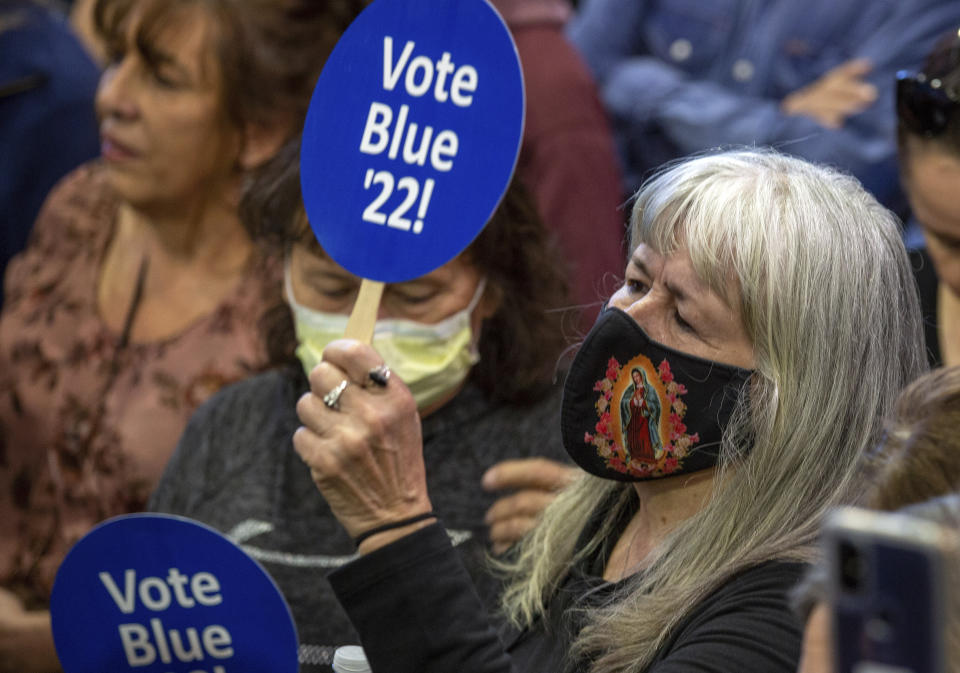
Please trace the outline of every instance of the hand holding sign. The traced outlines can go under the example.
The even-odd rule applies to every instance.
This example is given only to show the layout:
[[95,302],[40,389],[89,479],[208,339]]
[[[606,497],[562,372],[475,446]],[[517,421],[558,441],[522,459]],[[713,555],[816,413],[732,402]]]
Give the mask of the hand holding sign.
[[[329,59],[316,88],[304,130],[301,160],[302,192],[310,224],[324,249],[336,263],[364,279],[346,334],[368,343],[373,332],[381,284],[418,278],[454,258],[476,237],[496,208],[512,176],[522,136],[524,104],[522,78],[515,47],[500,17],[485,0],[377,0],[352,24]],[[311,392],[301,398],[296,409],[303,425],[294,436],[294,445],[339,521],[353,536],[429,512],[418,411],[408,389],[392,381],[378,387],[364,385],[368,371],[384,362],[370,347],[337,340],[325,348],[322,361],[310,374]],[[430,521],[421,521],[365,539],[359,551],[366,552]]]
[[[316,87],[304,129],[301,159],[302,192],[308,217],[319,242],[334,261],[361,278],[381,282],[398,282],[422,276],[456,256],[475,238],[499,203],[512,174],[520,146],[524,105],[522,77],[515,48],[502,20],[485,0],[376,0],[351,25],[328,60]],[[365,283],[346,334],[369,342],[379,299],[378,287]]]

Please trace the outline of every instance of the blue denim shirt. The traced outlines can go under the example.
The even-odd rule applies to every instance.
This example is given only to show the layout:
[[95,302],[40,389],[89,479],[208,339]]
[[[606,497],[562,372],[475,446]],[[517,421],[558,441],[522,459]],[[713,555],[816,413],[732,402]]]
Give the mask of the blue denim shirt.
[[65,18],[39,4],[25,0],[0,0],[0,19],[7,25],[0,32],[0,289],[3,281],[3,271],[9,258],[23,249],[38,212],[48,192],[58,180],[73,168],[99,154],[99,134],[94,109],[94,96],[100,72],[70,30]]
[[[770,146],[815,161],[832,164],[857,176],[883,203],[903,212],[896,165],[893,83],[897,69],[918,67],[939,36],[960,26],[960,0],[582,0],[580,12],[569,25],[569,34],[594,72],[613,120],[630,191],[636,188],[644,174],[668,160],[691,153],[732,145]],[[879,88],[878,101],[834,131],[807,117],[784,115],[780,109],[782,99],[843,62],[866,57],[875,67],[867,79]]]

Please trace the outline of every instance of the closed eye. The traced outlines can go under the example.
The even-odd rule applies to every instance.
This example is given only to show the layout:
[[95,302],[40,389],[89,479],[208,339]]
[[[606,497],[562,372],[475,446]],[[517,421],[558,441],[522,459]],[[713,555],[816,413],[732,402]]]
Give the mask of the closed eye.
[[152,69],[151,74],[154,80],[160,85],[165,88],[172,89],[182,88],[181,83],[176,79],[161,69]]
[[684,331],[692,333],[696,333],[695,332],[694,328],[680,315],[679,311],[674,311],[674,319],[677,325]]
[[434,298],[438,294],[436,291],[420,292],[413,292],[397,291],[395,294],[399,300],[407,304],[415,305],[424,303]]
[[316,288],[316,291],[326,297],[332,300],[336,300],[345,299],[356,293],[358,287],[351,285],[347,286],[334,288]]

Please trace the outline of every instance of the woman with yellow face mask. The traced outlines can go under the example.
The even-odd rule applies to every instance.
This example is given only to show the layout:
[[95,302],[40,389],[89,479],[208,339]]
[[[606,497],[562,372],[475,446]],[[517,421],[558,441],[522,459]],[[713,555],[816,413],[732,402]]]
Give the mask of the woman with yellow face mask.
[[[424,276],[408,282],[390,284],[385,292],[372,343],[393,372],[406,382],[423,416],[436,410],[456,395],[479,358],[477,338],[484,320],[493,316],[496,299],[486,292],[486,280],[474,264],[458,256],[452,261]],[[286,300],[292,309],[298,344],[296,354],[307,375],[320,362],[323,350],[330,342],[343,336],[351,308],[357,296],[360,280],[335,263],[316,245],[296,243],[288,256],[285,271]]]
[[[555,488],[569,480],[574,468],[551,460],[563,456],[558,427],[560,392],[555,384],[558,360],[565,345],[563,308],[567,305],[564,268],[521,185],[514,183],[482,233],[461,255],[421,278],[386,285],[372,343],[388,366],[380,375],[399,378],[411,389],[417,407],[435,505],[484,596],[492,600],[497,590],[485,571],[487,549],[500,550],[529,527]],[[299,424],[296,403],[309,390],[308,377],[328,344],[342,336],[361,282],[322,251],[301,212],[296,147],[290,146],[283,174],[264,178],[265,189],[255,186],[246,218],[256,238],[282,244],[285,257],[285,303],[275,308],[265,328],[274,361],[284,360],[290,365],[227,389],[200,410],[191,421],[151,503],[152,509],[196,518],[233,536],[274,576],[291,607],[301,641],[301,671],[329,671],[335,647],[360,642],[322,575],[354,558],[356,545],[338,524],[291,443]],[[483,488],[500,484],[519,490],[490,509],[496,496]]]

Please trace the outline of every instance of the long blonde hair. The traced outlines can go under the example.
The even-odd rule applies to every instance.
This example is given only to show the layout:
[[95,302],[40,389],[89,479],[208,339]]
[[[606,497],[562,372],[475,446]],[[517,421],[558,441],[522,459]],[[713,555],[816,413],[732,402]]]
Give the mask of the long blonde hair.
[[[666,168],[640,190],[633,206],[631,244],[646,243],[665,256],[686,246],[698,276],[722,296],[732,273],[740,288],[742,318],[754,346],[756,367],[748,407],[738,409],[726,433],[710,502],[697,514],[678,525],[653,554],[649,568],[631,578],[607,606],[590,610],[570,655],[590,658],[592,672],[644,672],[674,628],[708,595],[740,570],[770,560],[812,561],[816,553],[816,538],[824,513],[854,486],[858,456],[879,440],[883,418],[902,387],[926,369],[917,292],[895,218],[849,176],[769,151],[740,151],[698,157]],[[559,496],[536,529],[521,543],[502,602],[507,615],[516,625],[527,626],[542,614],[573,563],[597,550],[636,498],[632,486],[587,476]],[[577,538],[599,507],[610,502],[598,532],[577,550]],[[752,436],[752,449],[744,456],[738,449],[744,436]]]

